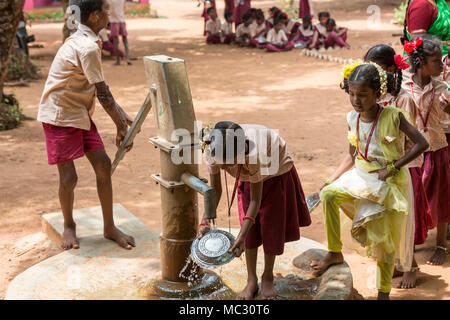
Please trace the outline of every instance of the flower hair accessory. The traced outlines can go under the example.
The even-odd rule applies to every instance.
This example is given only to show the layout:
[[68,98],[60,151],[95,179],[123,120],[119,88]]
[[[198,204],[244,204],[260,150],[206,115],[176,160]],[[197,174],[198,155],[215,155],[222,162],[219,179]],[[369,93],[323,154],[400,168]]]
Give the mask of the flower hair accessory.
[[397,68],[398,69],[405,70],[409,68],[410,66],[406,61],[410,58],[407,56],[402,57],[401,55],[394,55],[394,61]]
[[203,129],[202,145],[202,153],[205,152],[207,145],[210,145],[211,141],[211,134],[214,129],[216,124],[211,122],[210,124]]
[[373,65],[377,69],[380,79],[380,86],[381,98],[383,98],[386,96],[387,92],[387,74],[385,70],[380,66],[374,62],[367,63]]
[[361,63],[357,62],[352,63],[354,64],[348,65],[343,68],[342,75],[345,78],[343,79],[348,79],[356,67],[360,65],[360,64]]
[[423,42],[422,38],[418,37],[413,41],[411,42],[407,40],[405,42],[404,49],[406,53],[410,53],[416,50],[421,46]]

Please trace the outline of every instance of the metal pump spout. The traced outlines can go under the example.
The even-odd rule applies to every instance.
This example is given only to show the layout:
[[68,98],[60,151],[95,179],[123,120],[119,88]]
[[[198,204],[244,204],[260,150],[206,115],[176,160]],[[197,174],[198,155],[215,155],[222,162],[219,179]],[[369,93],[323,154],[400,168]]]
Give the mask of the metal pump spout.
[[204,199],[204,219],[216,219],[216,197],[214,188],[213,188],[207,184],[202,180],[196,177],[189,173],[183,173],[181,176],[181,180],[188,186],[203,195]]

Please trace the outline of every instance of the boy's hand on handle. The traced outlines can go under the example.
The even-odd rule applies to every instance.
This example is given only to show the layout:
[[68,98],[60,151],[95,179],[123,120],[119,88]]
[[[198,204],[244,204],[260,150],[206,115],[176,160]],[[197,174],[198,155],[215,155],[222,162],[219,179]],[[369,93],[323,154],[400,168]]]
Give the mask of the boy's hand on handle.
[[199,226],[197,234],[197,239],[201,239],[205,233],[209,232],[211,230],[210,226]]
[[379,180],[384,181],[390,176],[390,174],[387,168],[382,168],[384,169],[372,170],[374,171],[369,171],[369,173],[378,173],[378,176]]

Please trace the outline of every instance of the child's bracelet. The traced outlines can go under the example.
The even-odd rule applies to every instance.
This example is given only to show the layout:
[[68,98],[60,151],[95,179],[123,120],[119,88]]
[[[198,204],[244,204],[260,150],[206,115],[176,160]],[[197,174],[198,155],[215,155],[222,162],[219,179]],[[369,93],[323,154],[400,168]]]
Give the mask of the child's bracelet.
[[326,185],[330,185],[332,182],[328,177],[324,182]]
[[396,168],[394,162],[392,162],[388,164],[387,167],[386,167],[390,175],[393,176],[399,173],[400,171],[400,170]]
[[247,219],[252,221],[252,224],[255,224],[255,219],[249,216],[245,216],[244,220],[246,220]]
[[199,224],[199,227],[204,226],[210,227],[210,224],[207,222],[203,222]]

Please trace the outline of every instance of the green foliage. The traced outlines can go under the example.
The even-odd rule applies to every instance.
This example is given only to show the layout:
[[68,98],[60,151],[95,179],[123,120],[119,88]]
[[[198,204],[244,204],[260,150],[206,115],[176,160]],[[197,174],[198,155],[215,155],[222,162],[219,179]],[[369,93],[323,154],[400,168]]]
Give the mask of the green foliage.
[[64,17],[64,12],[60,11],[47,11],[49,12],[38,13],[40,14],[27,13],[26,15],[26,19],[32,21],[42,20],[53,19],[63,19]]
[[280,0],[281,6],[281,10],[286,13],[292,18],[297,18],[299,9],[297,0]]
[[395,19],[398,24],[403,25],[404,23],[405,18],[406,14],[406,10],[408,5],[408,0],[403,1],[398,8],[394,8],[394,13]]
[[18,102],[14,95],[4,95],[3,99],[0,103],[0,131],[12,129],[16,127],[20,124],[22,119],[23,119],[22,110],[19,106]]

